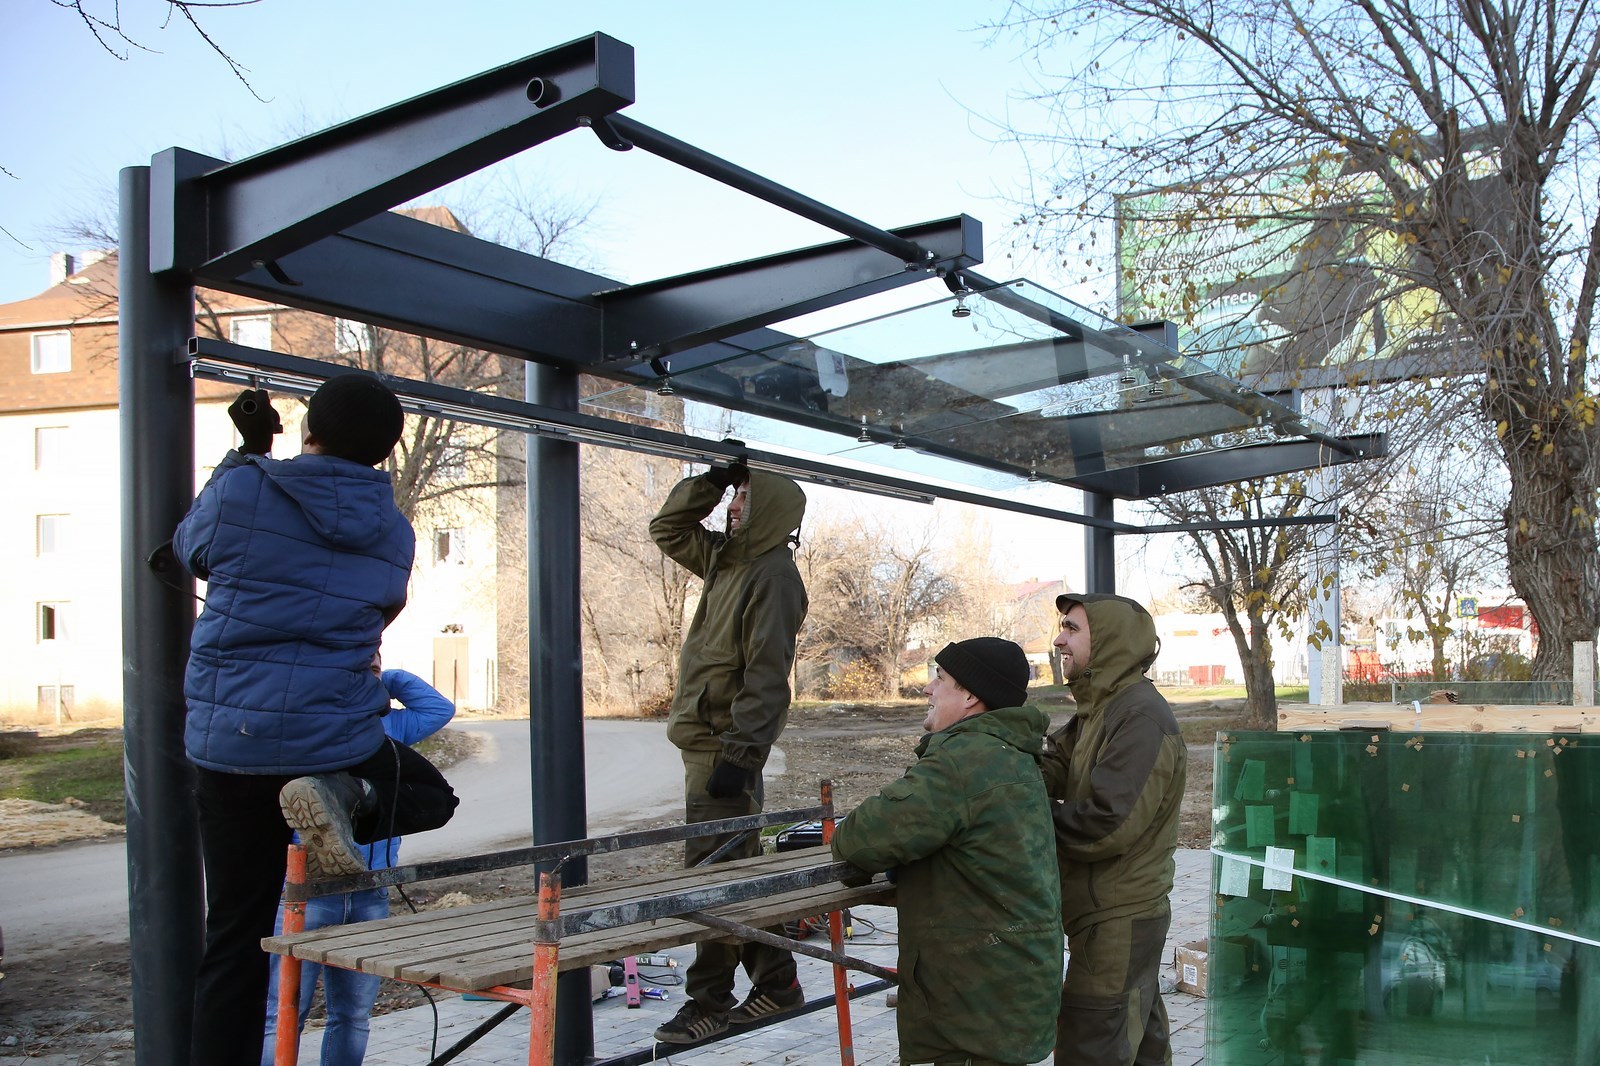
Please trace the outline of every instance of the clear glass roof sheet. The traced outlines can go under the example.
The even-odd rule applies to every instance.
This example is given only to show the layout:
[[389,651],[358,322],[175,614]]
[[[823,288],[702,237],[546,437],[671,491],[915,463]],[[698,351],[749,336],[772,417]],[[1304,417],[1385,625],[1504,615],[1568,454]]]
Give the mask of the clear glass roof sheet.
[[[1322,430],[1287,406],[1250,390],[1203,363],[1028,281],[1012,281],[957,295],[947,293],[921,305],[802,335],[760,330],[760,346],[725,345],[669,359],[667,381],[673,391],[741,412],[700,430],[782,450],[841,457],[904,474],[944,477],[960,485],[996,488],[995,480],[966,464],[1005,475],[998,479],[1071,484],[1076,477],[1182,455],[1224,449]],[[655,395],[665,382],[659,379],[590,396],[585,403],[606,412],[646,417],[659,407]]]

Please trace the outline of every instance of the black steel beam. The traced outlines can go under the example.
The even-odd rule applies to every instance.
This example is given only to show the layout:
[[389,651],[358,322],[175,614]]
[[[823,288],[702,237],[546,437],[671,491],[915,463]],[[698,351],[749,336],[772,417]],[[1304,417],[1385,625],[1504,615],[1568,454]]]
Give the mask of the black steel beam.
[[619,282],[395,213],[385,212],[279,259],[274,273],[258,267],[235,277],[201,273],[202,283],[222,290],[522,358],[575,369],[586,369],[600,352],[600,310],[590,294],[615,288]]
[[660,358],[803,314],[868,296],[928,277],[929,272],[958,269],[982,259],[982,226],[976,219],[964,215],[892,231],[932,254],[924,264],[908,264],[904,259],[854,240],[836,242],[616,290],[599,296],[603,312],[603,355],[607,361],[631,363]]
[[157,228],[172,240],[151,248],[151,270],[201,270],[211,277],[243,273],[258,262],[271,262],[349,226],[633,103],[634,95],[633,47],[599,32],[379,110],[249,158],[196,174],[184,166],[160,164],[153,178],[154,209],[171,219]]
[[145,268],[149,212],[149,168],[131,166],[120,173],[119,357],[122,648],[130,983],[136,1029],[135,1062],[143,1066],[188,1062],[195,981],[203,943],[202,863],[193,793],[193,768],[185,754],[183,680],[195,614],[192,579],[170,563],[159,573],[145,561],[168,540],[191,504],[194,482],[193,383],[176,358],[193,327],[193,289],[182,279],[153,277]]
[[1175,457],[1075,478],[1074,482],[1104,494],[1125,499],[1139,499],[1229,483],[1381,457],[1387,454],[1386,434],[1374,433],[1337,438],[1344,449],[1337,450],[1315,442],[1300,440],[1249,446]]

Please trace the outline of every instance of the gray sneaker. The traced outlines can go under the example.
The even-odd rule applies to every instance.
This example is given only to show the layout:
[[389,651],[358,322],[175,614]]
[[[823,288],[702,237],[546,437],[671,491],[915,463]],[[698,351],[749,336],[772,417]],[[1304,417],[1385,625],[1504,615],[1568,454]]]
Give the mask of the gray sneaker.
[[707,1012],[695,1001],[691,1000],[682,1007],[672,1019],[657,1028],[654,1034],[656,1041],[674,1044],[694,1044],[726,1031],[728,1027],[728,1014]]
[[295,778],[284,785],[280,792],[280,807],[287,824],[297,831],[306,850],[307,876],[311,881],[366,872],[367,866],[353,838],[352,816],[364,793],[362,782],[345,772]]

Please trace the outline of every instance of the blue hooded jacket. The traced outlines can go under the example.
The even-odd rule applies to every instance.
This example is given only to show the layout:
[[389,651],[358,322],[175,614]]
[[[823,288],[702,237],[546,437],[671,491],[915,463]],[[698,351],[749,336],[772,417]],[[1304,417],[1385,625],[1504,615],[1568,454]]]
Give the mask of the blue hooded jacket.
[[198,766],[222,772],[298,775],[347,768],[375,752],[385,739],[380,716],[389,706],[389,693],[369,669],[385,626],[403,609],[414,550],[414,532],[395,506],[388,473],[330,455],[302,455],[286,462],[229,451],[176,530],[172,547],[182,566],[208,583],[206,605],[194,627],[184,689],[188,710],[184,740],[189,758]]

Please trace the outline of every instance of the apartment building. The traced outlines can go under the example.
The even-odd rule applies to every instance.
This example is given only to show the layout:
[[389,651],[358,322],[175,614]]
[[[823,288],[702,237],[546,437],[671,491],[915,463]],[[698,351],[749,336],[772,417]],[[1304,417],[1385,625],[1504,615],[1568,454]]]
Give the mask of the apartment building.
[[[69,256],[53,256],[51,284],[35,297],[0,306],[0,458],[11,470],[8,505],[0,517],[0,550],[11,561],[0,594],[0,720],[27,723],[120,717],[121,704],[121,563],[116,257],[109,255],[75,263]],[[446,440],[427,443],[427,486],[412,511],[418,550],[407,609],[385,637],[385,663],[426,676],[464,707],[489,707],[497,698],[500,597],[495,594],[500,519],[521,514],[522,496],[500,490],[493,447],[485,431],[459,426]],[[365,324],[331,319],[210,290],[197,293],[197,331],[250,346],[358,362],[364,345],[391,343]],[[225,409],[238,387],[197,380],[194,419],[197,488],[237,438]],[[303,404],[287,395],[276,403],[286,427],[275,453],[282,459],[296,454]],[[399,348],[387,366],[404,377],[404,354]],[[428,221],[454,220],[435,208]]]

